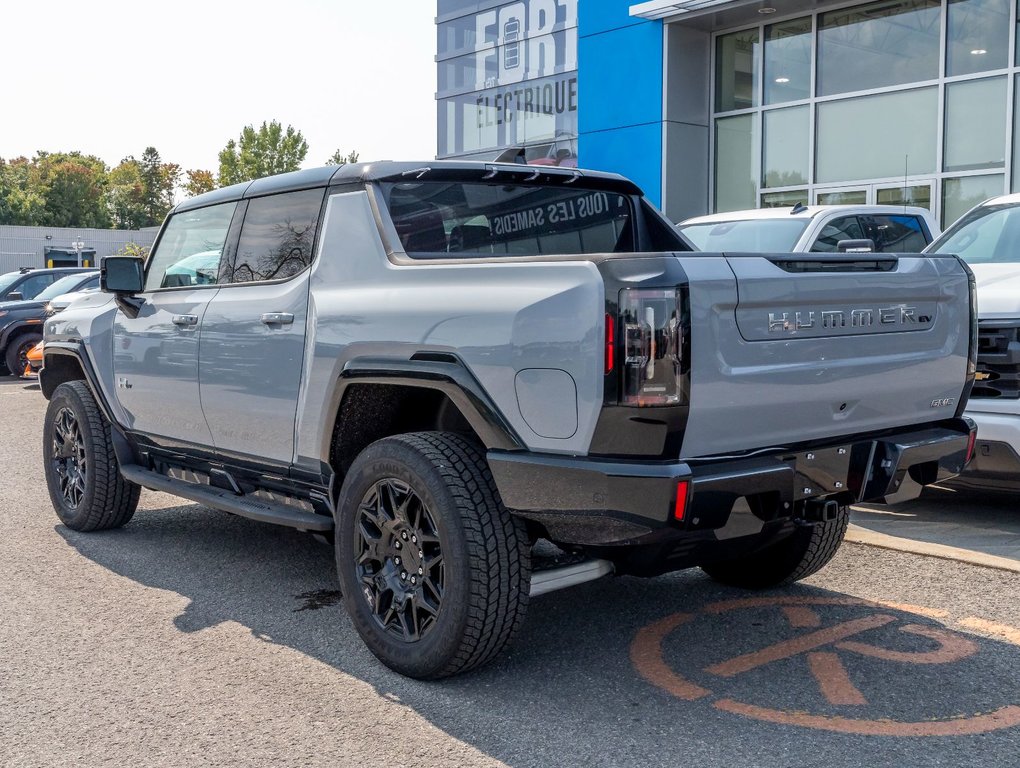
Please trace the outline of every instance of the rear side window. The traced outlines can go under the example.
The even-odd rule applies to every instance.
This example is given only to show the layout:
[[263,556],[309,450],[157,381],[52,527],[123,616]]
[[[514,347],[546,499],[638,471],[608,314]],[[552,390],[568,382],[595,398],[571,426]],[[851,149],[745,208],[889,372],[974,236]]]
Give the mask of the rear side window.
[[225,259],[221,266],[219,278],[221,283],[239,283],[286,279],[303,271],[311,262],[320,211],[325,190],[320,188],[280,194],[249,200],[235,254]]
[[415,258],[446,258],[462,254],[466,256],[493,255],[499,256],[572,255],[634,251],[633,212],[630,199],[624,195],[609,191],[539,186],[436,181],[382,184],[381,188],[404,252]]
[[220,258],[237,203],[231,202],[178,213],[169,220],[148,263],[145,285],[145,291],[166,288],[196,286],[216,284]]
[[54,272],[30,276],[14,289],[21,292],[22,298],[26,300],[34,298],[53,282],[57,276]]
[[875,251],[880,252],[918,253],[929,244],[925,234],[925,229],[918,217],[909,215],[866,215],[860,217],[865,233],[865,237],[870,238],[875,244]]

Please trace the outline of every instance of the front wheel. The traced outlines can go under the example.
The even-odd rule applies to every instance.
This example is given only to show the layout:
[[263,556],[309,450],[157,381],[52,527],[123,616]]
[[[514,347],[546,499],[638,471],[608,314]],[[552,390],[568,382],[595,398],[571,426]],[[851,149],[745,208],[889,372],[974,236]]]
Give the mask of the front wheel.
[[59,518],[67,527],[77,531],[94,531],[120,527],[131,519],[139,501],[140,487],[122,478],[113,448],[111,427],[104,417],[87,385],[82,381],[71,381],[57,387],[49,403],[44,421],[43,440],[44,472],[51,501]]
[[419,679],[437,679],[468,670],[490,661],[508,644],[524,620],[530,588],[530,554],[526,529],[503,507],[483,453],[474,443],[454,433],[411,433],[374,442],[357,457],[345,479],[339,499],[335,551],[345,605],[361,638],[382,662],[399,673]]
[[715,580],[728,585],[752,589],[762,589],[790,584],[813,574],[826,565],[837,552],[843,540],[849,521],[849,507],[842,505],[833,519],[798,528],[790,536],[747,557],[704,565],[702,569]]
[[10,375],[17,377],[22,377],[28,364],[27,355],[43,338],[41,334],[33,333],[24,333],[11,341],[5,353],[5,362]]

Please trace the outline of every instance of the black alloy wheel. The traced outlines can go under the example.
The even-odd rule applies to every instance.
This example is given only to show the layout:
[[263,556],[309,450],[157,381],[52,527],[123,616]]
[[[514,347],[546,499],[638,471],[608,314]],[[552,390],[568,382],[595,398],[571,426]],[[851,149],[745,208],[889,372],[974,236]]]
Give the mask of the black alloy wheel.
[[27,354],[42,340],[42,335],[30,333],[19,336],[13,340],[7,350],[5,357],[5,362],[10,374],[15,377],[22,377],[28,364]]
[[58,480],[60,494],[69,508],[78,509],[84,497],[88,470],[88,460],[81,428],[75,415],[69,407],[59,409],[53,423],[53,435],[51,443],[50,459]]
[[444,591],[444,563],[438,528],[428,507],[408,484],[396,478],[384,478],[375,483],[364,496],[358,508],[356,571],[364,597],[378,626],[386,632],[408,642],[416,641],[427,635],[434,626],[441,610]]

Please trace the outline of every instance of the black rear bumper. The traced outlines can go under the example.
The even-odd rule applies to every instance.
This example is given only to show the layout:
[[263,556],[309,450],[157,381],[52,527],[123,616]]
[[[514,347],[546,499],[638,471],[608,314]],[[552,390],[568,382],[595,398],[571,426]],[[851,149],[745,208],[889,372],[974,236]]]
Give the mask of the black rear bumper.
[[[666,534],[685,535],[719,541],[754,535],[785,520],[813,521],[822,513],[824,499],[844,504],[877,500],[903,494],[900,490],[946,480],[963,471],[973,439],[973,421],[961,418],[922,427],[904,429],[739,458],[712,458],[672,462],[638,461],[512,452],[490,451],[487,458],[505,505],[515,514],[543,526],[549,537],[559,542],[592,546],[641,544]],[[677,512],[679,494],[685,493],[682,517]]]

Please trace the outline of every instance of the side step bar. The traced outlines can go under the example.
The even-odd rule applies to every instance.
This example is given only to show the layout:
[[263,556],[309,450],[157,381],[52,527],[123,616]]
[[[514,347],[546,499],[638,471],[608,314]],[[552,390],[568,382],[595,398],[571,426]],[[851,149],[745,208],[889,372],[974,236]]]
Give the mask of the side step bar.
[[331,518],[249,496],[239,496],[230,491],[210,486],[197,484],[169,477],[133,464],[120,466],[124,478],[149,489],[167,492],[215,509],[262,522],[277,524],[309,531],[326,532],[333,530],[334,524]]
[[602,559],[592,559],[580,563],[536,571],[532,574],[530,596],[533,597],[594,580],[613,573],[614,569],[612,562]]

